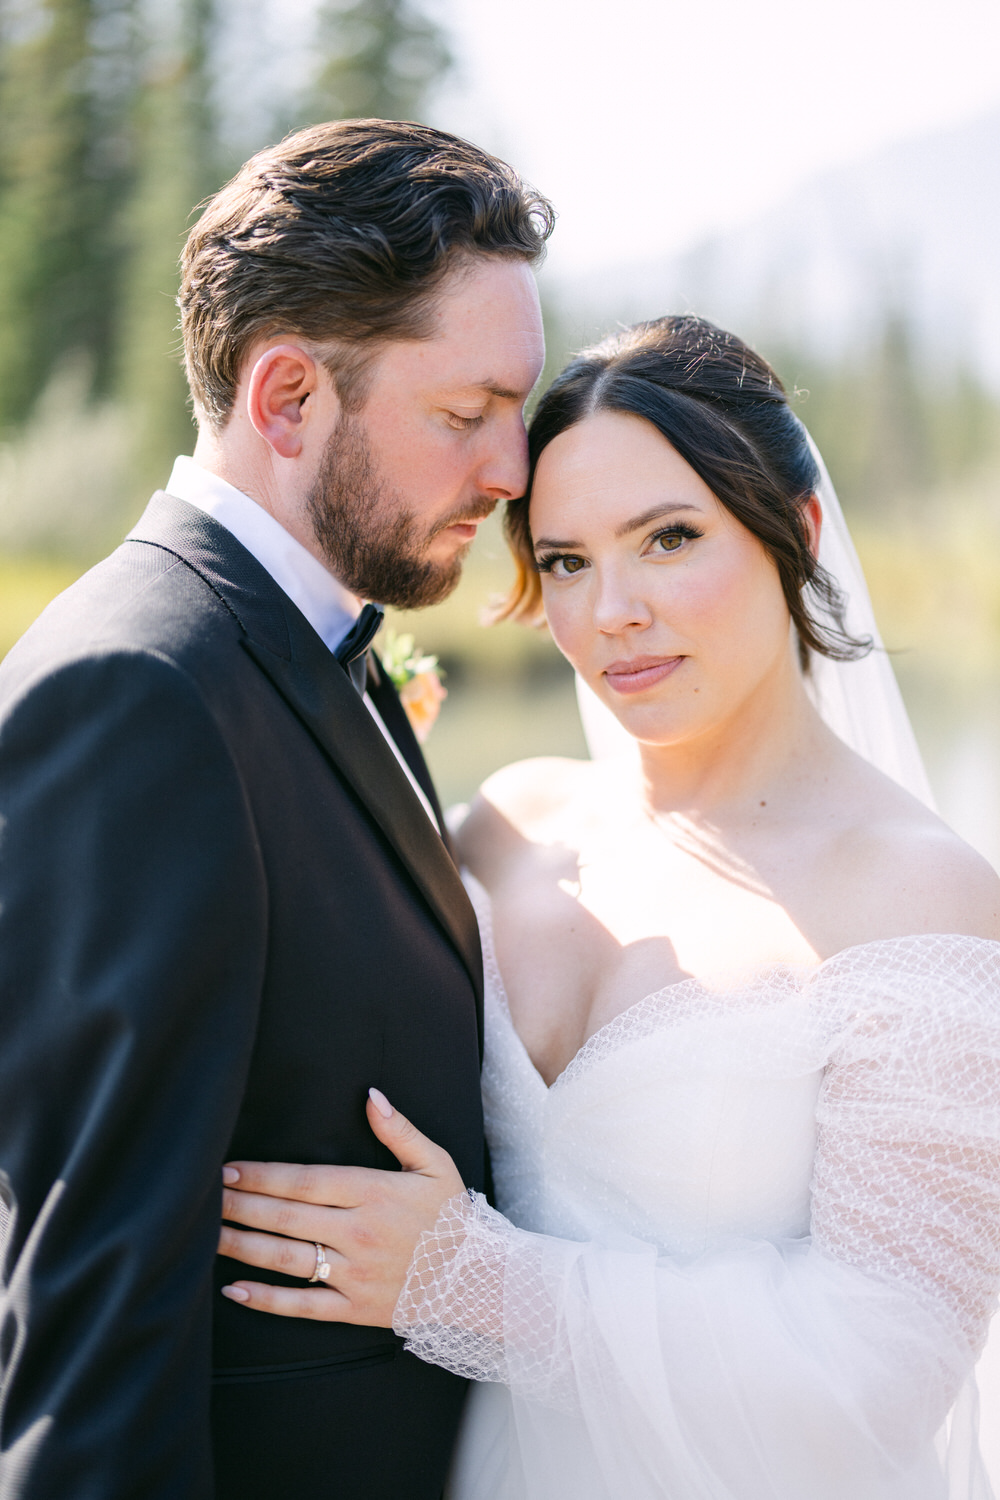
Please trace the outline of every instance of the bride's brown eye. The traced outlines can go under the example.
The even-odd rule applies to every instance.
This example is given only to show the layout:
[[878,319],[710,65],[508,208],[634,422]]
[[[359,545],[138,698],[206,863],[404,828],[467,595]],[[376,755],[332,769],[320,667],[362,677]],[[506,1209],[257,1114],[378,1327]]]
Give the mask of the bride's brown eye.
[[651,540],[652,545],[667,553],[672,553],[679,550],[684,542],[696,540],[703,535],[702,531],[686,523],[677,523],[654,534]]
[[537,560],[537,568],[540,573],[547,573],[557,577],[565,577],[580,571],[586,566],[586,560],[580,556],[554,553],[542,555]]

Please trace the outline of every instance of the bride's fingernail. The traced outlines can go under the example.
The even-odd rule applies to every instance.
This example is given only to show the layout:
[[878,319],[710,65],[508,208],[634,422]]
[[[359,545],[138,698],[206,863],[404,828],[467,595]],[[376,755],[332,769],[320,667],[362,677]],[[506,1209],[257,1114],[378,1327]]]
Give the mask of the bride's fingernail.
[[221,1288],[222,1295],[232,1300],[239,1302],[245,1302],[249,1300],[250,1293],[242,1288],[232,1285]]
[[385,1096],[376,1088],[373,1087],[369,1089],[369,1097],[380,1114],[386,1119],[391,1118],[393,1112],[393,1108]]
[[240,1179],[240,1172],[234,1167],[228,1166],[224,1166],[222,1170],[222,1177],[224,1185],[231,1186],[236,1184]]

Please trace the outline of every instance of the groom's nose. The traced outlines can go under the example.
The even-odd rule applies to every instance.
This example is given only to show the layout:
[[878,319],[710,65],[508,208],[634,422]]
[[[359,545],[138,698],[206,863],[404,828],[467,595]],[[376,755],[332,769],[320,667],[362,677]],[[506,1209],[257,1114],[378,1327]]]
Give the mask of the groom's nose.
[[524,494],[528,480],[528,457],[527,436],[522,414],[518,412],[505,421],[497,423],[492,443],[476,474],[477,486],[497,501],[517,498]]

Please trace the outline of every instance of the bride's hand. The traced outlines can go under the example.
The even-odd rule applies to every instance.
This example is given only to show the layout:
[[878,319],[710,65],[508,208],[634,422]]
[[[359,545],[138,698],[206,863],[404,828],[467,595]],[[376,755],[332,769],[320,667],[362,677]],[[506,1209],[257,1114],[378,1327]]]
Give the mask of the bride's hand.
[[222,1227],[218,1252],[241,1262],[309,1280],[318,1268],[317,1243],[323,1247],[330,1270],[327,1280],[297,1289],[241,1280],[223,1288],[223,1294],[250,1308],[290,1317],[388,1327],[421,1233],[433,1227],[444,1204],[465,1189],[451,1156],[419,1132],[375,1090],[371,1091],[366,1113],[373,1132],[399,1159],[403,1172],[332,1166],[302,1166],[280,1163],[233,1162],[224,1169],[223,1217],[249,1228]]

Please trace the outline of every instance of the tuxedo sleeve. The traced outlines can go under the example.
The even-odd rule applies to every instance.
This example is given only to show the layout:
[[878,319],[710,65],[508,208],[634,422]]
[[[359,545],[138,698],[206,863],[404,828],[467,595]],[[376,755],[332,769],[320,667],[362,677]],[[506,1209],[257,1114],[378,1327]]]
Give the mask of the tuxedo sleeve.
[[124,650],[68,663],[20,692],[0,722],[0,1189],[9,1213],[0,1319],[0,1500],[209,1500],[213,1492],[209,1429],[211,1274],[220,1221],[220,1172],[239,1106],[254,1035],[265,955],[266,891],[250,808],[225,734],[197,684],[172,661],[153,652]]

